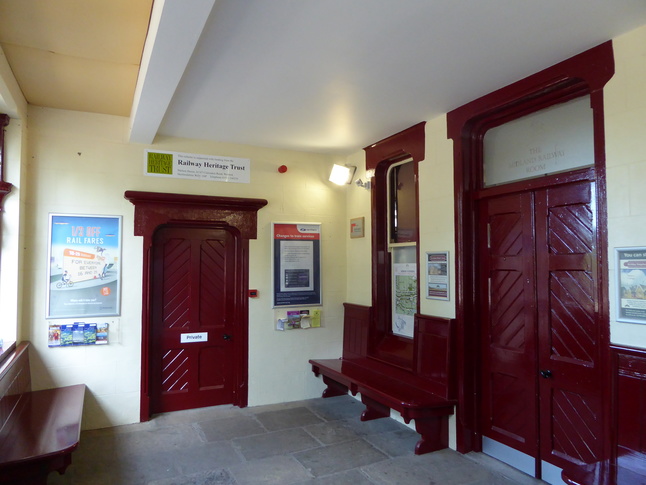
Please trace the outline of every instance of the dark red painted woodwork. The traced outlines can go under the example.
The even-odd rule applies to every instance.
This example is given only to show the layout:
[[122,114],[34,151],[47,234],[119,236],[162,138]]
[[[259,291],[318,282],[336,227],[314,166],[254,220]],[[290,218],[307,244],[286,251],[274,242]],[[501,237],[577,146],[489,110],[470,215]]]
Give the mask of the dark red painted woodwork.
[[407,423],[414,419],[417,432],[422,436],[414,451],[419,454],[446,448],[448,444],[448,416],[453,413],[455,388],[454,383],[454,356],[453,347],[454,325],[452,320],[416,314],[414,339],[416,343],[415,358],[412,365],[414,371],[402,369],[369,356],[366,342],[366,338],[371,320],[371,308],[345,303],[343,359],[310,360],[314,374],[321,377],[327,386],[322,397],[340,396],[350,392],[354,395],[360,393],[366,408],[361,417],[364,421],[390,416],[390,408],[400,412]]
[[[371,191],[372,251],[372,305],[373,309],[368,338],[368,353],[373,357],[402,368],[412,370],[415,348],[413,339],[392,334],[391,281],[391,255],[388,249],[388,192],[387,175],[389,167],[395,163],[411,158],[414,162],[415,181],[418,173],[417,165],[425,156],[425,121],[365,148],[366,158],[366,169],[375,169],[375,174]],[[419,241],[418,220],[410,240]],[[415,208],[419,206],[419,190],[416,183],[414,191],[415,195]],[[416,211],[414,218],[418,219],[420,211]],[[418,279],[418,296],[419,294],[419,277]],[[418,261],[418,275],[420,270]]]
[[[215,228],[191,228],[166,225],[156,231],[153,243],[153,266],[151,347],[151,407],[153,413],[174,411],[236,402],[234,345],[242,323],[235,320],[235,307],[241,279],[236,263],[239,232]],[[181,333],[207,333],[207,341],[181,343]]]
[[71,454],[79,444],[85,388],[85,384],[37,391],[31,391],[31,384],[28,351],[29,344],[23,341],[12,353],[3,364],[0,370],[0,404],[2,423],[0,438],[0,483],[13,485],[46,484],[49,472],[56,471],[63,474],[71,462]]
[[361,416],[362,421],[376,419],[390,416],[390,409],[398,410],[406,423],[415,420],[416,431],[422,436],[415,449],[417,455],[446,448],[448,444],[448,416],[452,414],[455,403],[425,390],[426,381],[410,373],[400,372],[393,372],[393,367],[379,362],[373,359],[357,359],[353,360],[333,359],[324,360],[310,360],[314,374],[324,376],[324,382],[328,383],[329,395],[337,395],[345,390],[353,394],[360,393],[362,402],[367,406]]
[[243,407],[247,405],[248,347],[248,300],[245,295],[248,284],[248,238],[256,238],[257,211],[266,205],[268,201],[261,199],[250,199],[128,191],[123,195],[135,205],[135,235],[144,236],[142,299],[142,369],[140,418],[143,422],[150,418],[150,387],[151,303],[151,279],[153,234],[158,227],[171,222],[175,225],[184,224],[188,227],[212,227],[215,222],[239,231],[241,237],[239,258],[237,262],[242,280],[237,302],[235,320],[243,323],[234,344],[235,354],[236,381],[233,386],[237,389],[236,400],[233,404]]
[[375,169],[383,160],[400,160],[410,156],[417,162],[422,161],[425,157],[425,136],[424,131],[426,122],[421,122],[409,128],[364,148],[366,155],[366,170]]
[[[482,361],[482,433],[487,436],[523,452],[562,467],[571,463],[588,463],[599,459],[603,453],[603,421],[602,396],[598,322],[596,318],[596,237],[592,196],[595,183],[583,181],[573,184],[568,184],[481,200],[481,269],[484,297],[481,313],[484,317]],[[549,378],[541,378],[541,372],[549,372]]]
[[[614,61],[611,41],[601,45],[467,104],[447,114],[447,134],[454,142],[455,221],[456,233],[456,294],[458,374],[457,448],[461,453],[480,449],[481,426],[479,400],[472,397],[479,396],[479,343],[481,339],[478,296],[480,283],[475,275],[478,265],[478,246],[477,201],[481,197],[482,177],[482,139],[487,129],[537,110],[586,94],[590,95],[594,121],[595,169],[513,184],[488,190],[490,195],[500,195],[507,191],[533,190],[547,183],[562,183],[567,179],[591,173],[596,182],[597,229],[596,234],[597,263],[595,267],[598,292],[596,298],[598,323],[596,339],[600,353],[599,367],[602,375],[607,376],[609,332],[607,263],[606,256],[607,248],[605,168],[605,149],[603,127],[603,87],[614,73]],[[609,408],[604,404],[602,420],[608,430]],[[598,383],[602,388],[607,387],[603,381]]]
[[135,205],[135,235],[144,236],[153,232],[156,227],[171,221],[188,221],[225,222],[229,225],[239,230],[244,239],[255,239],[257,227],[257,211],[268,204],[265,199],[255,199],[162,193],[133,191],[126,191],[124,197]]
[[481,414],[483,434],[532,456],[537,454],[537,408],[536,393],[537,389],[536,324],[535,278],[534,257],[533,197],[531,193],[520,193],[483,200],[481,204],[480,226],[482,246],[480,257],[481,287],[487,296],[483,298],[481,314],[483,318],[481,376],[482,384]]
[[612,450],[610,458],[579,466],[566,467],[563,472],[563,478],[566,483],[573,485],[630,485],[646,483],[646,349],[612,346],[613,380],[612,413],[614,417],[613,430],[611,444]]
[[344,327],[343,350],[343,358],[348,359],[365,357],[367,354],[369,327],[372,320],[371,311],[371,307],[364,306],[348,303],[344,303]]
[[415,318],[415,345],[414,364],[415,374],[426,380],[425,389],[448,400],[456,400],[456,366],[454,346],[455,342],[455,325],[453,320],[418,314]]
[[4,114],[0,114],[0,182],[4,182],[4,166],[5,168],[4,159],[4,154],[5,152],[4,147],[5,131],[5,127],[9,125],[10,119],[8,115]]
[[541,458],[560,467],[566,466],[570,461],[587,463],[601,458],[604,454],[604,425],[603,402],[606,389],[601,358],[607,351],[600,341],[600,327],[609,323],[597,317],[597,299],[601,292],[597,281],[598,261],[596,226],[595,182],[580,182],[575,184],[555,186],[536,192],[536,224],[538,316],[538,369],[551,371],[552,378],[539,378],[541,447]]
[[[639,475],[642,483],[646,483],[646,350],[616,346],[612,348],[616,370],[615,376],[616,380],[616,404],[615,413],[617,425],[616,446],[616,463],[619,475],[629,470]],[[625,483],[639,483],[626,481]]]
[[6,196],[10,193],[13,186],[8,182],[4,181],[4,169],[5,163],[4,158],[5,150],[4,146],[5,134],[5,128],[9,123],[10,119],[8,115],[4,114],[0,114],[0,247],[2,247],[2,228],[3,226],[2,221],[3,203]]

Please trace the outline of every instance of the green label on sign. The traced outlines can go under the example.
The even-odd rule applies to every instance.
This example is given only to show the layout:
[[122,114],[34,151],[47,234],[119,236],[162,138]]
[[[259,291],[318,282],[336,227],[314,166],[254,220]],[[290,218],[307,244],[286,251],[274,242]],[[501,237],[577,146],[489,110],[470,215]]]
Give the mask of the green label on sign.
[[156,174],[165,174],[172,175],[173,171],[173,154],[162,153],[148,152],[147,155],[147,173]]

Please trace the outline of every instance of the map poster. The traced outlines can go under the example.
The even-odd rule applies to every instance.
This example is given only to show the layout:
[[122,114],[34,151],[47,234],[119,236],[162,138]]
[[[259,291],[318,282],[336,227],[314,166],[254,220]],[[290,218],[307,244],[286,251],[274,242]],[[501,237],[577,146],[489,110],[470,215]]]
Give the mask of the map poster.
[[617,299],[618,303],[617,321],[621,322],[646,324],[646,247],[641,247],[637,248],[616,248],[617,261],[618,289],[619,294]]
[[321,223],[272,223],[273,260],[273,307],[317,305],[322,304],[321,291],[321,264],[320,259]]
[[119,315],[120,292],[121,216],[74,215],[58,214],[50,214],[49,230],[47,313],[47,318],[62,318],[94,316],[114,316]]
[[417,308],[417,263],[395,263],[393,266],[393,288],[394,302],[392,320],[392,330],[393,334],[399,335],[412,338],[414,335],[414,318]]
[[427,284],[427,288],[426,299],[449,300],[449,272],[448,268],[449,258],[449,253],[446,251],[442,252],[426,252]]

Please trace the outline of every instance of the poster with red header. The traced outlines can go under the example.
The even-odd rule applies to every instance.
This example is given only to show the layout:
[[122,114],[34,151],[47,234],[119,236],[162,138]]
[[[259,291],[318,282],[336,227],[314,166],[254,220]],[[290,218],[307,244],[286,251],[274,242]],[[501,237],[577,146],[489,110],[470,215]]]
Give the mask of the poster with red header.
[[321,223],[272,223],[273,263],[273,307],[313,305],[318,305],[322,304],[321,291],[321,260],[320,255],[321,245]]

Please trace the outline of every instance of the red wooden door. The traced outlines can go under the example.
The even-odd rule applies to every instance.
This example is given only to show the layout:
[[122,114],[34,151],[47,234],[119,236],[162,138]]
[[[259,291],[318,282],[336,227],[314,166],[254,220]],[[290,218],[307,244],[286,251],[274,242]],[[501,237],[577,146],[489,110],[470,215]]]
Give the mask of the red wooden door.
[[599,368],[599,322],[597,318],[596,225],[592,182],[586,181],[577,183],[484,199],[480,205],[481,229],[480,270],[483,299],[482,368],[482,434],[536,458],[562,467],[569,462],[591,462],[601,455],[602,422],[601,383]]
[[151,409],[153,413],[225,404],[234,402],[235,363],[234,342],[236,335],[236,289],[238,285],[236,266],[236,238],[227,230],[206,228],[165,226],[156,232],[153,245],[151,354]]

